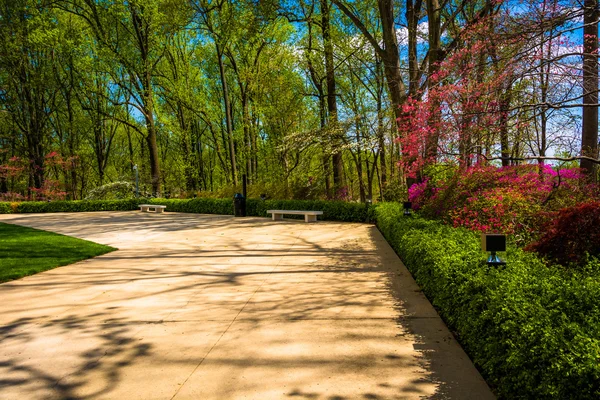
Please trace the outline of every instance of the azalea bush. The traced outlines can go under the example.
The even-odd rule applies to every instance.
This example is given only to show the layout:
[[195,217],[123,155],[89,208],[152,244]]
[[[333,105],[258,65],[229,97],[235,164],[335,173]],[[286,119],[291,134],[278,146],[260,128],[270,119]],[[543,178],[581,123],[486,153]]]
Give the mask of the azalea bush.
[[580,169],[566,169],[556,170],[548,165],[528,165],[500,167],[477,165],[461,173],[456,173],[445,179],[430,178],[412,186],[409,191],[409,199],[413,204],[413,208],[419,210],[426,217],[439,219],[455,227],[465,227],[470,229],[489,233],[498,232],[512,235],[518,243],[524,244],[538,235],[547,221],[552,218],[551,213],[565,207],[574,206],[590,198],[598,197],[598,190],[596,186],[582,184]]
[[552,218],[544,226],[544,232],[540,239],[526,248],[526,250],[533,250],[555,262],[565,265],[581,265],[587,260],[588,256],[600,257],[600,201],[593,201],[566,208],[552,214]]
[[32,161],[21,157],[14,156],[9,158],[4,164],[0,164],[0,178],[11,182],[12,189],[4,193],[0,193],[0,201],[48,201],[63,200],[67,197],[67,193],[64,189],[64,185],[59,178],[60,174],[72,170],[78,162],[78,157],[63,157],[55,151],[53,151],[44,156],[44,170],[47,174],[40,187],[28,186],[31,182],[28,174]]
[[0,193],[0,202],[24,201],[27,200],[25,199],[27,198],[19,193],[11,192],[7,192],[5,193]]
[[65,200],[67,193],[63,190],[60,182],[55,180],[46,179],[42,187],[38,189],[39,188],[30,187],[31,195],[31,200],[42,201]]

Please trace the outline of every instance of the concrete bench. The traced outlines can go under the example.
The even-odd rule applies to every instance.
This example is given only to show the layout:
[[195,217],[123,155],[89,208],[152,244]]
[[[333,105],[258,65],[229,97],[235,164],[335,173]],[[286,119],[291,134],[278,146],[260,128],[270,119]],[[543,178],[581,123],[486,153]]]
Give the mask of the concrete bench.
[[166,208],[167,207],[163,205],[143,204],[139,206],[142,212],[149,212],[151,208],[154,212],[159,213],[163,213]]
[[317,222],[317,215],[323,215],[323,211],[309,211],[287,210],[268,210],[267,213],[272,215],[272,220],[282,220],[284,214],[305,215],[305,222]]

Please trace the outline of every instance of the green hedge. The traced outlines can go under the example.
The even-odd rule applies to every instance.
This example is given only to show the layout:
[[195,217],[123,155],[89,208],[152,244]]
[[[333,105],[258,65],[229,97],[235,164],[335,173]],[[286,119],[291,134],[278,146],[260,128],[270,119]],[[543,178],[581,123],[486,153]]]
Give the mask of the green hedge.
[[[167,206],[167,211],[176,212],[233,215],[233,199],[224,199],[197,198],[199,199],[156,199],[76,201],[28,202],[17,203],[15,212],[20,213],[74,212],[95,211],[124,211],[137,209],[139,204],[147,203],[154,204],[162,204]],[[252,216],[259,216],[264,217],[268,216],[266,211],[270,209],[303,210],[318,210],[323,211],[323,216],[318,219],[354,222],[363,222],[373,218],[373,206],[368,207],[364,204],[335,201],[268,200],[264,201],[257,199],[247,199],[247,215]],[[13,212],[9,203],[0,203],[0,213],[8,213]]]
[[0,203],[0,213],[8,213],[12,212],[21,213],[42,213],[65,212],[109,211],[124,211],[137,209],[139,202],[136,200],[97,200],[95,201],[62,201],[40,202],[23,202],[15,203],[17,208],[13,210],[10,205],[12,203]]
[[478,235],[462,228],[458,229],[414,216],[403,218],[400,204],[380,204],[375,211],[378,227],[409,269],[420,286],[450,327],[456,332],[463,346],[500,398],[539,399],[600,399],[600,263],[593,260],[585,271],[570,272],[558,267],[549,267],[533,254],[510,248],[506,255],[507,266],[502,268],[487,267]]
[[[328,201],[288,200],[268,200],[264,201],[252,199],[249,199],[247,203],[247,211],[249,215],[262,216],[267,216],[266,211],[271,209],[290,210],[314,210],[323,211],[323,215],[318,217],[319,219],[352,222],[363,222],[367,220],[368,214],[367,208],[365,204],[357,203],[351,203],[339,201]],[[300,219],[304,216],[298,216]]]
[[10,203],[6,202],[0,202],[0,214],[7,214],[12,212],[10,205]]
[[[266,211],[272,209],[297,210],[316,210],[323,211],[323,216],[318,218],[325,220],[331,220],[353,222],[363,222],[367,220],[368,214],[372,215],[372,211],[368,213],[368,209],[365,204],[344,202],[340,201],[316,201],[294,200],[273,200],[247,199],[247,215],[264,217],[268,216]],[[212,214],[233,215],[233,199],[215,199],[201,198],[199,199],[153,199],[148,202],[153,203],[167,205],[167,211]],[[296,216],[300,219],[304,216]]]
[[148,204],[159,204],[167,206],[166,211],[175,212],[210,214],[233,215],[233,199],[214,199],[210,198],[188,199],[158,199],[143,200]]

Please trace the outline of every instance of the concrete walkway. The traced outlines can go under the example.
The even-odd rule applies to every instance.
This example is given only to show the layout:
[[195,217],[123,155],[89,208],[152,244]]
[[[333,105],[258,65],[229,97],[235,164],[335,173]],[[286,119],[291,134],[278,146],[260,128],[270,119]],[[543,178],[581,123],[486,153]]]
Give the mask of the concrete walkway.
[[0,285],[0,399],[290,399],[494,399],[490,390],[419,289],[404,266],[373,225],[323,222],[312,224],[296,221],[273,222],[265,218],[235,219],[231,217],[172,213],[103,212],[99,213],[25,215],[1,215],[0,221],[44,229],[119,247],[117,252]]

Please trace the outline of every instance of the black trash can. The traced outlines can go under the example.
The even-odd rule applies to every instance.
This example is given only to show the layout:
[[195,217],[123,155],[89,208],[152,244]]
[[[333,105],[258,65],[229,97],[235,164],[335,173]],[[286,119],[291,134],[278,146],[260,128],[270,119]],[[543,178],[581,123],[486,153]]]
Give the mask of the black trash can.
[[244,196],[240,193],[236,193],[234,196],[234,202],[233,200],[234,210],[234,216],[237,217],[245,217],[246,215],[246,200]]

